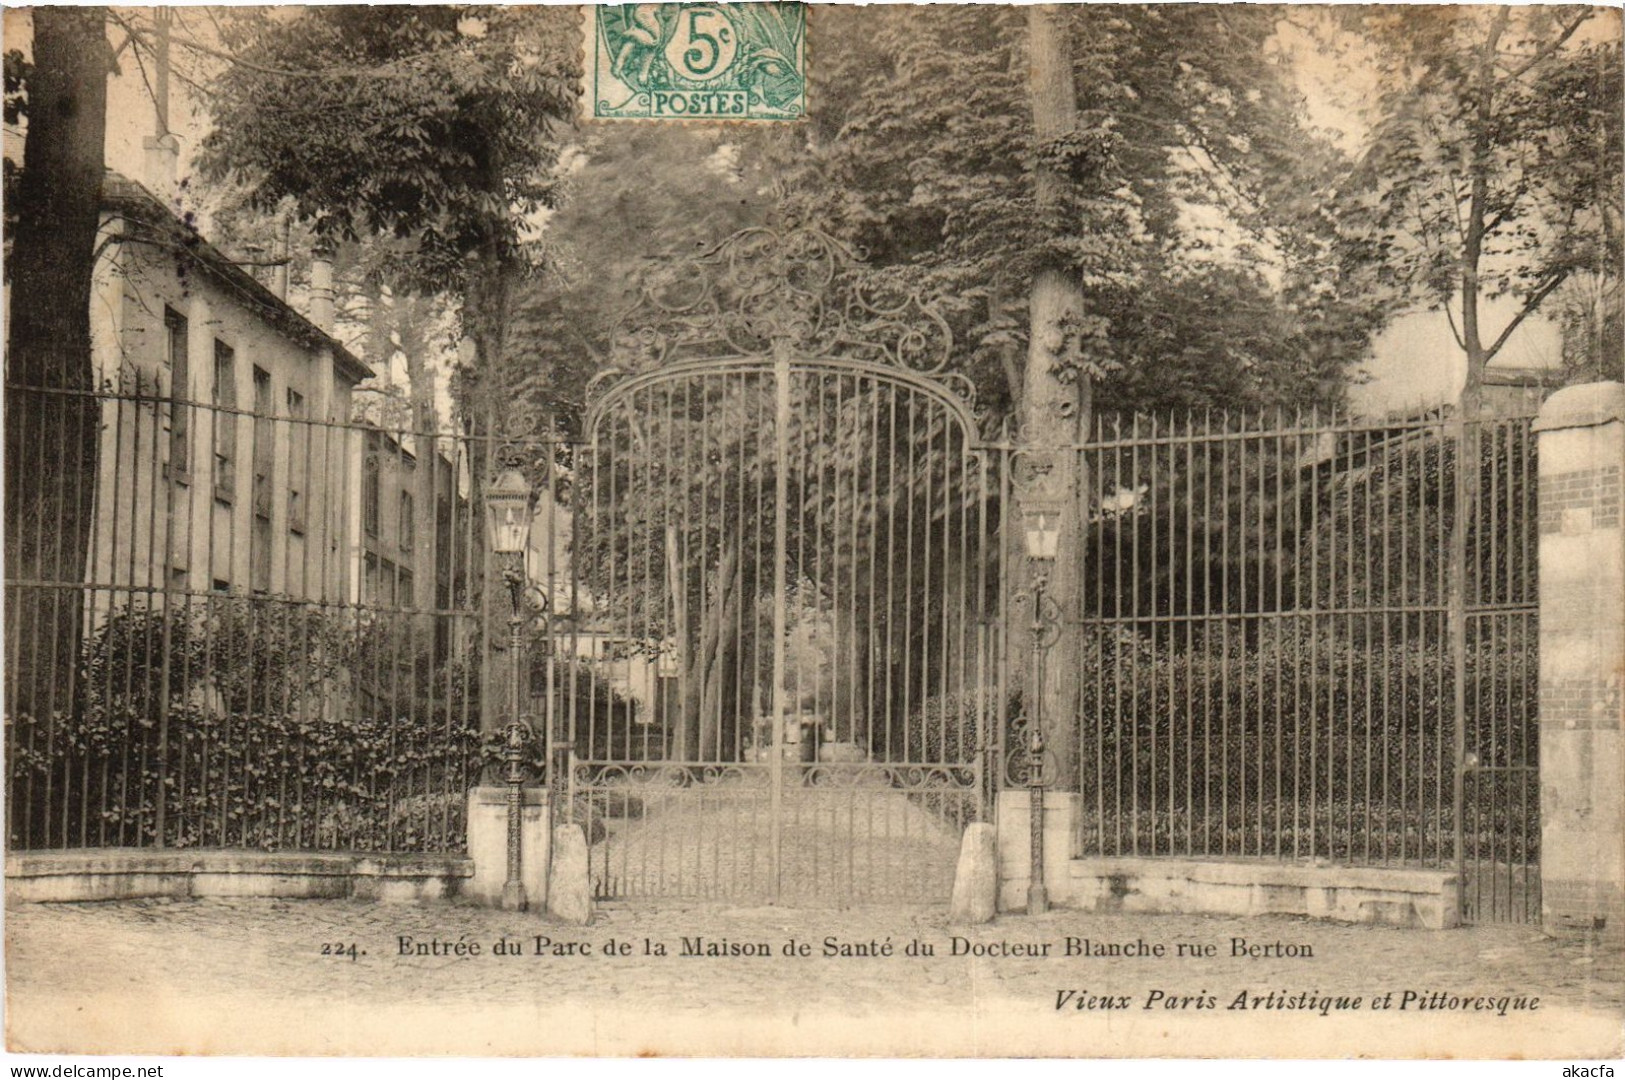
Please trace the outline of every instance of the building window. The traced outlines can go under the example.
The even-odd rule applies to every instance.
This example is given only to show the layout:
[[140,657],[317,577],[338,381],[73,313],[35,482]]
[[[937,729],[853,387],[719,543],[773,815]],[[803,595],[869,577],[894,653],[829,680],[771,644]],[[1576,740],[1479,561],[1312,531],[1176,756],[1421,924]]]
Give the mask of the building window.
[[377,452],[370,448],[365,455],[362,496],[363,522],[364,530],[368,536],[376,538],[379,534],[381,492],[380,487],[380,467]]
[[217,407],[214,416],[214,453],[215,457],[214,484],[215,498],[230,503],[235,496],[235,443],[236,431],[234,410],[237,404],[235,378],[235,350],[216,339],[214,351],[214,373],[213,404]]
[[415,542],[414,500],[411,492],[401,491],[399,499],[399,547],[404,552],[412,552]]
[[272,426],[273,420],[272,390],[270,373],[256,365],[253,369],[254,408],[253,427],[253,501],[254,513],[269,520],[272,515],[272,501],[271,497],[274,443]]
[[409,608],[413,606],[414,600],[414,583],[412,571],[403,568],[398,570],[398,584],[397,597],[398,605],[403,608]]
[[257,593],[268,593],[271,587],[272,543],[272,483],[274,442],[272,380],[269,372],[256,365],[252,369],[254,401],[252,462],[253,466],[252,493],[253,518],[250,535],[250,588]]
[[397,602],[398,569],[394,563],[371,553],[367,553],[364,560],[363,603],[379,607],[395,607]]
[[303,496],[307,479],[311,425],[304,423],[308,415],[304,395],[290,386],[286,390],[287,414],[291,421],[289,433],[288,527],[291,532],[302,534],[306,529],[305,509]]
[[189,336],[187,319],[166,305],[164,312],[165,342],[165,362],[169,368],[170,392],[169,417],[170,421],[169,450],[169,468],[172,479],[185,480],[190,464],[190,405],[185,403],[190,401],[189,356]]

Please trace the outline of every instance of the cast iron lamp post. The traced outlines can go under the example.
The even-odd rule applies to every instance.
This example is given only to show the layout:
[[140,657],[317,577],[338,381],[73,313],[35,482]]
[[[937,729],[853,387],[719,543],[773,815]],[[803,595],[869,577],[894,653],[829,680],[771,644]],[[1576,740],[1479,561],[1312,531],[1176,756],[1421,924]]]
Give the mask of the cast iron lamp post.
[[1049,908],[1045,881],[1044,848],[1045,748],[1043,714],[1045,655],[1058,639],[1061,612],[1056,600],[1046,595],[1048,575],[1058,553],[1060,506],[1031,500],[1023,509],[1024,540],[1031,568],[1030,590],[1026,598],[1033,609],[1030,629],[1032,648],[1031,718],[1026,735],[1024,776],[1029,793],[1030,845],[1030,877],[1026,913],[1043,915]]
[[[523,911],[528,902],[522,878],[523,757],[534,731],[524,719],[521,680],[525,628],[531,617],[527,609],[528,578],[526,556],[531,518],[532,488],[519,470],[507,467],[487,489],[485,498],[491,551],[501,564],[503,579],[508,588],[511,605],[509,624],[509,698],[508,721],[502,729],[507,797],[507,865],[501,903],[504,910]],[[540,617],[545,618],[547,605],[544,593],[538,606]]]

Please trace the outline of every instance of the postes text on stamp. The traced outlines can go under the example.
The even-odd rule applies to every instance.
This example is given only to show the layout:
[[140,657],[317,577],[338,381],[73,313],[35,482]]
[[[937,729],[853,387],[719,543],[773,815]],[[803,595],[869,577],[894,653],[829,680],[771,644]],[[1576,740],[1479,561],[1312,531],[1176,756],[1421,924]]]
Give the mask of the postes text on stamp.
[[780,121],[801,119],[806,109],[805,46],[806,14],[804,4],[792,2],[742,3],[699,2],[600,5],[587,9],[587,115],[595,119]]

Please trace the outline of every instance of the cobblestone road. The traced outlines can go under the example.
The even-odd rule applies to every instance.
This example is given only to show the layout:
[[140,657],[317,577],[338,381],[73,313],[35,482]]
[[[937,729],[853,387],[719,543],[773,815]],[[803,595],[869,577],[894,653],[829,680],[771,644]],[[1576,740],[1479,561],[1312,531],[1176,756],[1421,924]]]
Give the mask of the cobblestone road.
[[[949,928],[941,911],[882,909],[824,912],[763,908],[608,906],[585,928],[460,905],[396,906],[335,901],[199,900],[10,906],[6,924],[9,1039],[15,1049],[129,1048],[163,1052],[449,1052],[1126,1053],[1136,1055],[1617,1055],[1625,1012],[1625,967],[1617,950],[1548,940],[1532,928],[1492,926],[1437,932],[1348,927],[1288,918],[1249,919],[1056,913],[1035,919],[1013,916],[970,930]],[[1405,993],[1541,999],[1538,1010],[1398,1010]],[[1360,996],[1357,1010],[1232,1009],[1237,994],[1268,995]],[[1163,947],[1165,956],[1066,956],[1067,938],[1098,944]],[[769,950],[771,956],[684,956],[684,938]],[[857,953],[890,942],[892,956],[827,955],[826,938]],[[1392,991],[1395,1010],[1371,1010],[1372,998]],[[493,945],[506,938],[520,955],[494,955]],[[915,940],[933,948],[931,956],[906,955]],[[1256,948],[1257,956],[1235,956],[1237,938]],[[479,946],[479,955],[456,955],[456,942]],[[811,955],[786,957],[791,938]],[[1181,943],[1212,955],[1178,956]],[[631,955],[605,955],[612,939]]]

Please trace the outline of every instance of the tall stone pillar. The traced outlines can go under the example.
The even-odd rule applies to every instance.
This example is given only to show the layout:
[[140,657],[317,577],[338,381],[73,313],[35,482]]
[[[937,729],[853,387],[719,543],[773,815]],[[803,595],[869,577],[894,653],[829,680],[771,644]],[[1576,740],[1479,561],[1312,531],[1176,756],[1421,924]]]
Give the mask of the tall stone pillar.
[[1611,935],[1625,934],[1625,744],[1620,740],[1625,708],[1625,534],[1622,530],[1621,486],[1625,457],[1625,384],[1610,382],[1564,388],[1547,400],[1536,421],[1539,460],[1540,700],[1541,861],[1543,926],[1552,933],[1600,929]]

